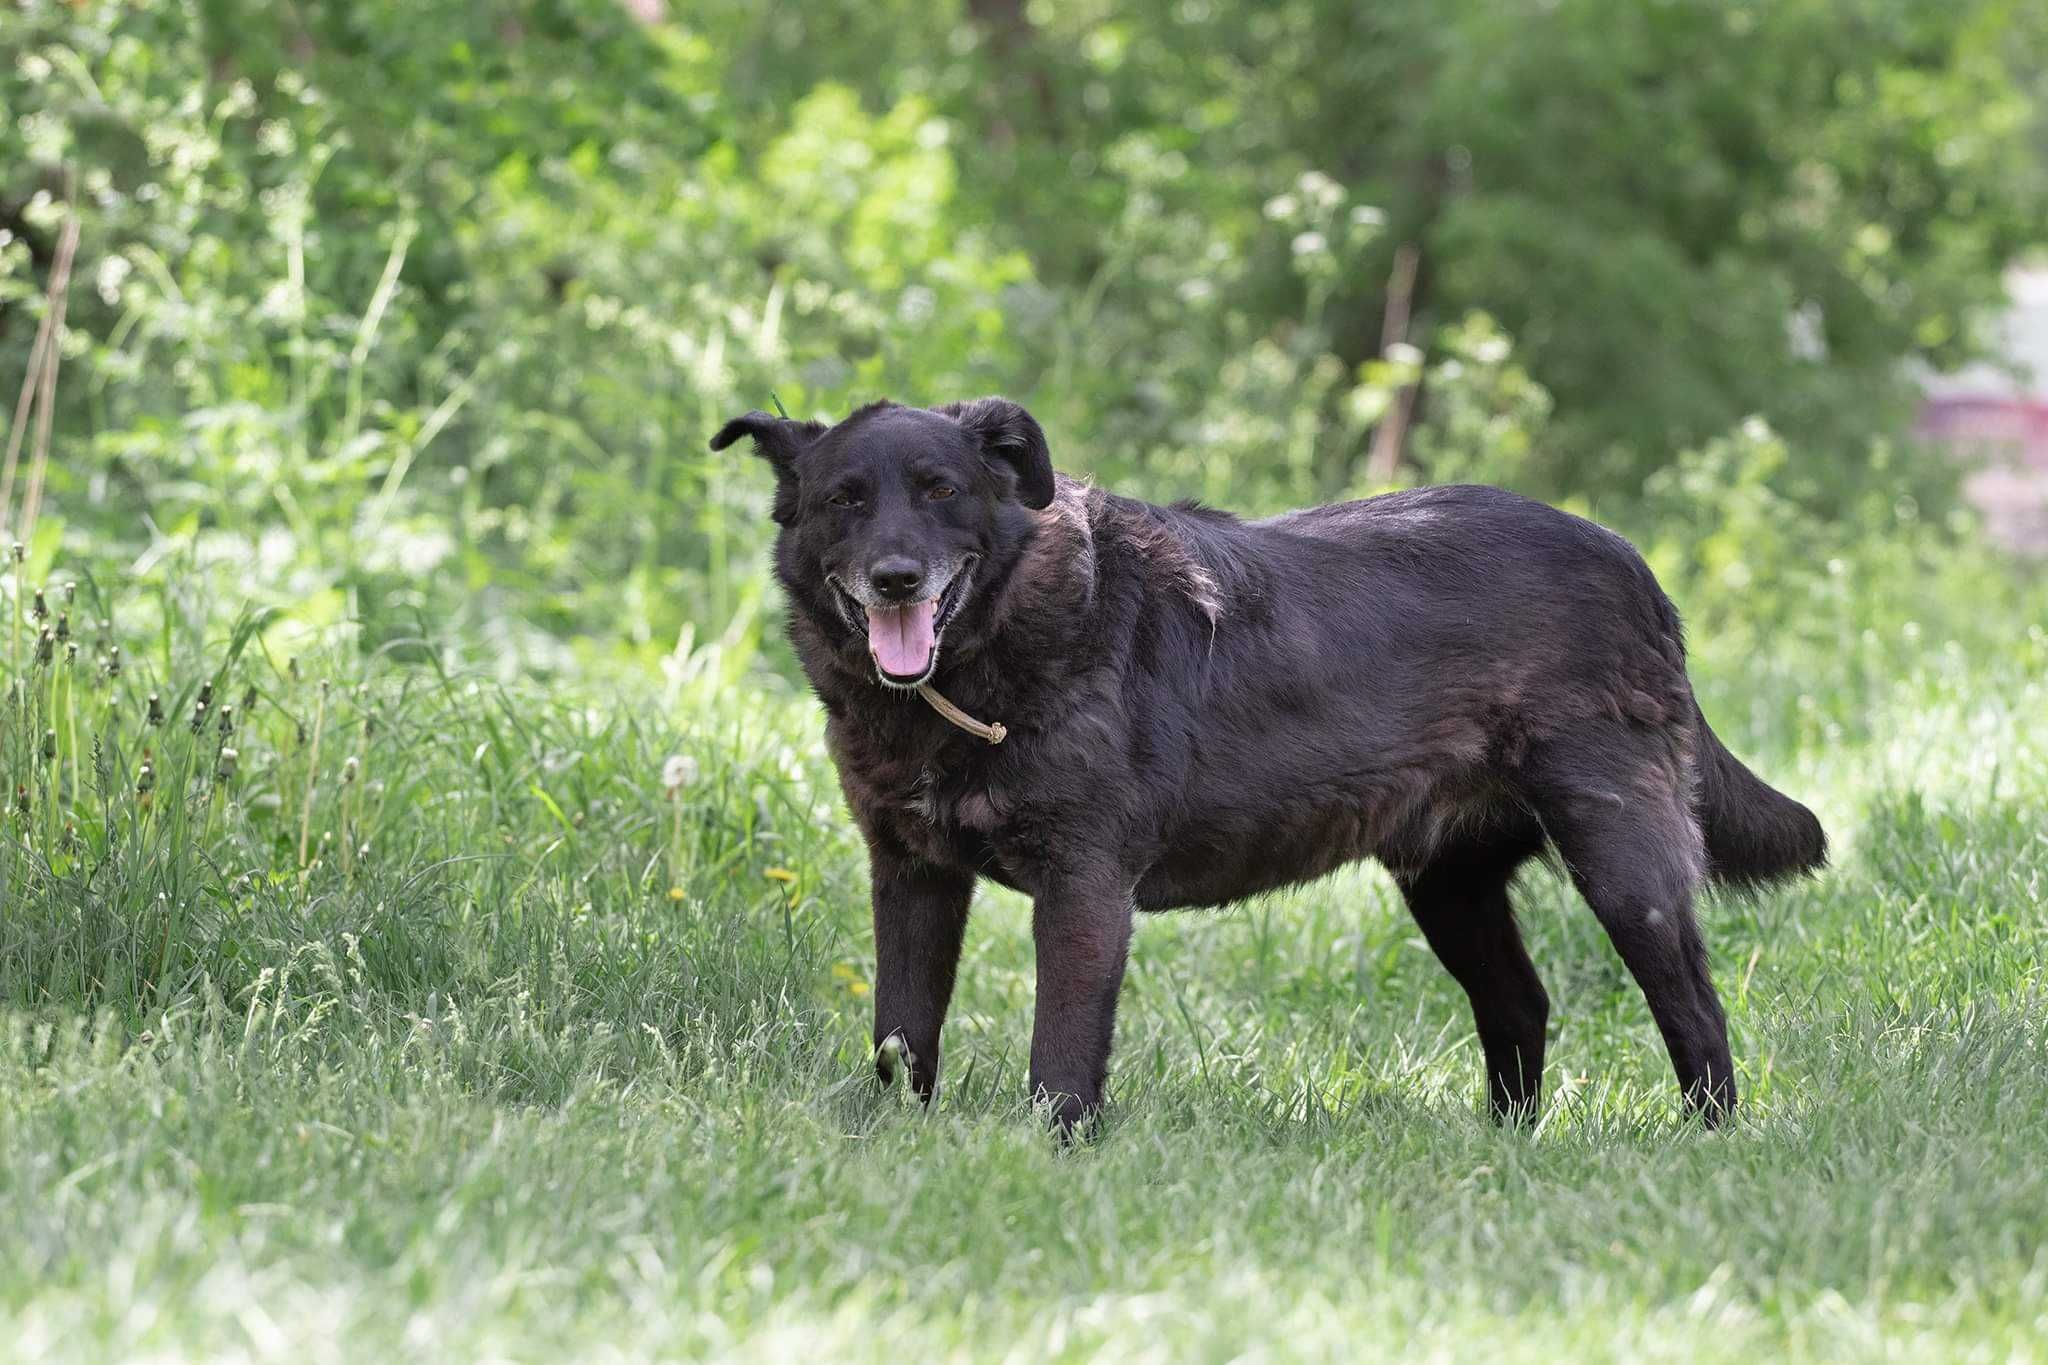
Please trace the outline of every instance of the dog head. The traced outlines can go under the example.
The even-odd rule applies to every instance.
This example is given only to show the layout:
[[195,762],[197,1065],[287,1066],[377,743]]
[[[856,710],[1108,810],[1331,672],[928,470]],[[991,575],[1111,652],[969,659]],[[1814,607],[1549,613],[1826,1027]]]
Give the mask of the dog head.
[[925,409],[878,402],[833,426],[751,412],[726,424],[710,441],[716,451],[747,435],[776,474],[777,573],[793,603],[853,667],[869,667],[885,686],[914,689],[937,672],[946,634],[973,639],[979,606],[1008,571],[1032,533],[1031,511],[1051,504],[1055,481],[1045,437],[1037,422],[1020,405],[996,397]]

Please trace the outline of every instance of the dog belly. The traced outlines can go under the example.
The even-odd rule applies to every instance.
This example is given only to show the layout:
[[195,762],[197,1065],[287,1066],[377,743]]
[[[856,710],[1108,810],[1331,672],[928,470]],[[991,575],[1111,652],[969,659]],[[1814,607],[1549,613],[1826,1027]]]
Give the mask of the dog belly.
[[1232,819],[1200,819],[1181,830],[1137,884],[1136,900],[1145,911],[1213,907],[1316,879],[1347,864],[1371,857],[1397,874],[1426,865],[1438,847],[1456,832],[1509,819],[1513,811],[1502,790],[1487,783],[1443,783],[1416,788],[1400,788],[1278,812],[1232,813]]
[[1144,910],[1215,906],[1318,878],[1346,864],[1381,852],[1385,814],[1359,802],[1341,802],[1287,813],[1280,819],[1205,819],[1181,831],[1137,885],[1137,901]]
[[1290,837],[1219,835],[1192,840],[1171,849],[1138,882],[1136,898],[1139,908],[1147,911],[1220,906],[1258,894],[1314,879],[1371,853],[1355,827],[1346,828],[1343,819],[1331,819],[1314,831],[1297,831]]

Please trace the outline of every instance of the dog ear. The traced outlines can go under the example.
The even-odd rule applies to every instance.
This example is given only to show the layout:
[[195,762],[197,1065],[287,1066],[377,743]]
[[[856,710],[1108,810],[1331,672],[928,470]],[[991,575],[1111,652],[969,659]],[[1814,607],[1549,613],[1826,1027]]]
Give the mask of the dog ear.
[[1053,468],[1045,435],[1037,421],[1020,405],[997,396],[946,404],[932,409],[955,420],[978,440],[986,456],[1008,463],[1016,472],[1018,498],[1026,506],[1039,510],[1051,504],[1055,489]]
[[795,520],[798,483],[795,466],[797,456],[828,429],[824,423],[776,417],[757,410],[729,421],[710,439],[711,450],[722,451],[744,436],[752,436],[756,453],[770,464],[777,476],[777,489],[772,511],[773,520],[786,526]]
[[828,429],[822,422],[781,418],[756,410],[727,422],[710,440],[710,449],[721,452],[743,436],[750,436],[755,440],[757,453],[781,472],[813,441]]

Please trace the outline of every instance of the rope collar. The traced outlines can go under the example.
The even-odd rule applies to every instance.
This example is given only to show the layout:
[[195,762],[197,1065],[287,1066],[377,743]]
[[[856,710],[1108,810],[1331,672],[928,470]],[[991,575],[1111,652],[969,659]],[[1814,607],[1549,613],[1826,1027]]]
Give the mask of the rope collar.
[[1002,744],[1007,734],[1007,728],[999,722],[985,723],[970,716],[928,684],[919,684],[916,690],[922,699],[940,716],[953,725],[993,746]]

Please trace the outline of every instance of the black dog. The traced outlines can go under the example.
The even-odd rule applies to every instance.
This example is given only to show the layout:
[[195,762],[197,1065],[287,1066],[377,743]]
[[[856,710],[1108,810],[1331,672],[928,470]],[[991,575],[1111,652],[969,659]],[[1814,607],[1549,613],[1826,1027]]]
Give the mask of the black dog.
[[875,1036],[885,1081],[899,1052],[926,1100],[939,1077],[940,1039],[976,877],[987,876],[1033,896],[1038,989],[1029,1085],[1065,1129],[1100,1106],[1134,912],[1222,904],[1319,876],[1365,856],[1389,867],[1430,944],[1471,999],[1497,1117],[1532,1114],[1539,1097],[1549,1002],[1512,919],[1507,886],[1525,860],[1553,848],[1645,993],[1689,1105],[1713,1123],[1737,1102],[1726,1028],[1691,903],[1702,878],[1749,886],[1819,866],[1826,842],[1815,816],[1753,775],[1717,741],[1691,694],[1677,613],[1629,543],[1595,524],[1495,488],[1434,486],[1252,522],[1196,506],[1156,507],[1055,476],[1041,427],[1016,403],[989,398],[926,410],[878,402],[834,426],[747,413],[712,438],[714,450],[750,435],[775,472],[776,572],[789,597],[792,641],[827,713],[827,741],[870,852],[878,967]]

